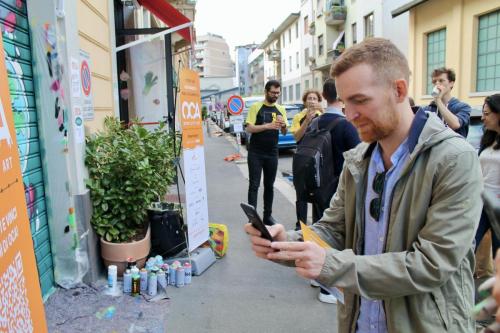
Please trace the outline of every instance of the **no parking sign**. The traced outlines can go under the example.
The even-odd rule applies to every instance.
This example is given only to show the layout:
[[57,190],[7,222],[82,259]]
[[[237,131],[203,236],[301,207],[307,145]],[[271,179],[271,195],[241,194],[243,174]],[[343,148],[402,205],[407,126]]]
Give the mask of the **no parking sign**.
[[228,99],[227,104],[228,112],[233,115],[240,115],[242,112],[244,106],[244,102],[241,96],[235,95],[233,95]]
[[92,80],[90,66],[90,58],[89,54],[82,50],[80,50],[80,77],[82,96],[82,115],[84,120],[94,120],[94,111],[92,93]]

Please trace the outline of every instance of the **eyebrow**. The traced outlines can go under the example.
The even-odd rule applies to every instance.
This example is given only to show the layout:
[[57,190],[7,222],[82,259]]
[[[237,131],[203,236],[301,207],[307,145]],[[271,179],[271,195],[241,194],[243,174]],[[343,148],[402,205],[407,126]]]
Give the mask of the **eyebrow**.
[[345,99],[341,98],[338,99],[342,101],[349,100],[347,101],[352,101],[359,98],[370,98],[366,95],[362,94],[355,94],[350,96]]

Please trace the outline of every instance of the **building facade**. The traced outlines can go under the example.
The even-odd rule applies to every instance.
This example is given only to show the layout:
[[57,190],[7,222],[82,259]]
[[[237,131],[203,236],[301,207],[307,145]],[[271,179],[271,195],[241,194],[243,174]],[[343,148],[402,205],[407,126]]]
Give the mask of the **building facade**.
[[427,1],[409,1],[392,11],[392,15],[396,17],[409,11],[409,50],[408,55],[412,78],[410,86],[410,93],[418,104],[423,105],[430,103],[432,99],[431,94],[432,84],[430,75],[433,69],[444,66],[454,69],[456,73],[456,81],[453,89],[452,95],[468,103],[473,107],[480,110],[486,96],[500,92],[500,2],[493,0],[465,0],[461,1],[447,0],[431,0]]
[[195,59],[194,68],[200,73],[200,77],[223,77],[234,76],[234,66],[229,54],[229,46],[222,36],[210,33],[206,35],[198,36],[195,47]]
[[264,52],[261,48],[257,48],[249,55],[248,60],[249,71],[250,81],[250,95],[262,95],[264,92],[265,79],[264,70]]
[[282,103],[299,103],[301,100],[302,89],[301,91],[301,69],[302,65],[301,58],[301,38],[299,26],[300,13],[292,13],[280,26],[278,30],[281,43],[281,50],[280,54],[281,58],[281,78],[282,90],[281,99]]
[[236,46],[235,50],[236,54],[236,68],[235,70],[236,74],[236,78],[239,88],[239,95],[244,96],[250,95],[250,81],[248,61],[249,56],[253,50],[257,49],[257,44],[247,44],[249,45]]

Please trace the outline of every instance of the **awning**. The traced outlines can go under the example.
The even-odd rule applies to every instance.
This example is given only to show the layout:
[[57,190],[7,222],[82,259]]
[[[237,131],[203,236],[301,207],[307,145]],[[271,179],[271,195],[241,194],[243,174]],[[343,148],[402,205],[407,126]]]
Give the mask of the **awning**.
[[[146,8],[169,27],[172,28],[190,22],[189,18],[188,18],[180,12],[174,7],[166,0],[138,0],[139,4]],[[191,42],[191,34],[189,28],[185,28],[177,31],[186,41]]]

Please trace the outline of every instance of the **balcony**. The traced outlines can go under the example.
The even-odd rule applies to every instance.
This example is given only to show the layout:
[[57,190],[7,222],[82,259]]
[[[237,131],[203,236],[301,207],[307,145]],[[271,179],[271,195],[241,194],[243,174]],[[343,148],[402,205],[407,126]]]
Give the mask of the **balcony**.
[[281,55],[280,50],[269,50],[268,53],[269,60],[275,61],[279,61]]
[[336,26],[340,25],[345,23],[347,14],[347,8],[346,6],[336,5],[332,5],[329,10],[326,10],[324,14],[325,14],[325,22],[327,25]]

